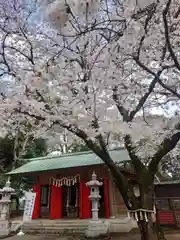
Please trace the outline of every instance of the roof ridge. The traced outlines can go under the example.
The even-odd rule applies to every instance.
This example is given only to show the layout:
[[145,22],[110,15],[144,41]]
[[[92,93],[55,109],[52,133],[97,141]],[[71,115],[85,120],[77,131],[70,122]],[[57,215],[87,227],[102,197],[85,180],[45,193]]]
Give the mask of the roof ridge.
[[[96,154],[93,151],[89,150],[87,151],[77,152],[69,153],[65,153],[61,155],[55,156],[46,156],[34,158],[24,159],[26,161],[35,161],[42,160],[53,159],[65,157],[72,156],[83,155],[88,154],[92,154],[90,153]],[[110,152],[118,150],[125,150],[125,148],[123,147],[116,147],[118,148],[110,149],[109,150]]]

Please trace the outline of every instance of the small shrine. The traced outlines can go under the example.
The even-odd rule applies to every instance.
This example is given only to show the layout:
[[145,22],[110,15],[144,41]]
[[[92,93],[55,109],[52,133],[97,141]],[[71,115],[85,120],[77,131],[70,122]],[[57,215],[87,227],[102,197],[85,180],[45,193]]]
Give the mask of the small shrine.
[[[97,219],[104,219],[115,218],[120,216],[127,217],[127,209],[122,198],[120,198],[119,191],[111,174],[104,162],[91,151],[87,151],[85,152],[66,154],[54,157],[50,156],[39,158],[28,159],[28,162],[22,166],[8,173],[9,176],[14,176],[18,175],[22,177],[22,180],[27,181],[29,180],[32,185],[32,191],[36,193],[36,197],[32,216],[32,220],[37,219],[50,219],[54,220],[59,219]],[[129,172],[123,168],[128,160],[128,155],[122,147],[118,149],[114,149],[109,151],[115,163],[121,168],[122,174],[128,176],[131,180],[132,178]]]

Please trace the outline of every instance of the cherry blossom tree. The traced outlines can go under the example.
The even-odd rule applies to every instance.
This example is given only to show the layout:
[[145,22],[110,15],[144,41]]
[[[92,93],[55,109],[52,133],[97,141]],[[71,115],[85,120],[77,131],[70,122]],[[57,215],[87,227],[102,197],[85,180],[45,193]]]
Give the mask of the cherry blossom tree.
[[[142,0],[83,1],[67,0],[63,1],[41,1],[37,14],[32,16],[35,7],[30,8],[29,4],[19,4],[19,8],[9,5],[8,11],[4,7],[0,12],[0,28],[1,48],[0,54],[1,82],[8,81],[10,87],[1,93],[1,99],[2,103],[10,106],[14,114],[21,114],[26,117],[42,123],[45,129],[50,129],[56,125],[67,130],[81,139],[96,155],[102,159],[112,173],[119,191],[123,198],[128,210],[136,217],[138,225],[141,231],[142,239],[147,240],[157,239],[159,235],[154,232],[152,220],[154,205],[154,179],[160,163],[166,155],[175,148],[180,138],[179,111],[179,45],[178,41],[180,8],[177,0],[146,1]],[[134,189],[114,162],[108,150],[108,143],[112,135],[118,133],[129,154],[137,180],[140,196],[136,196]],[[147,116],[151,115],[155,108],[167,117],[153,118],[147,121]]]

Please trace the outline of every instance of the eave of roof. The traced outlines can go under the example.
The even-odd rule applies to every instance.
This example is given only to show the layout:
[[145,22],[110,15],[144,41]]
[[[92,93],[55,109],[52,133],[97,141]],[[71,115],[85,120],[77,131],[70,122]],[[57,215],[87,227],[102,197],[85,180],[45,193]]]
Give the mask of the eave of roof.
[[[36,172],[49,171],[53,170],[69,168],[78,167],[89,166],[93,165],[104,164],[104,162],[96,155],[91,151],[87,151],[85,152],[76,153],[61,155],[63,156],[51,157],[43,157],[39,158],[29,159],[29,162],[18,168],[8,173],[7,174],[7,175],[26,174]],[[110,150],[109,152],[114,162],[117,162],[118,164],[122,162],[129,161],[129,156],[127,152],[124,148],[120,148],[118,149]]]
[[180,180],[173,180],[169,181],[165,181],[153,183],[156,185],[171,185],[180,184]]

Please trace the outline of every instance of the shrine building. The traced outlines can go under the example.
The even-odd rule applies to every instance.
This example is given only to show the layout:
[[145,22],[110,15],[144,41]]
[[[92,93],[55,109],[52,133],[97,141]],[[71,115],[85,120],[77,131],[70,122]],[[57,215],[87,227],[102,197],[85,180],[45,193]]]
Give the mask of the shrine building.
[[[127,217],[127,210],[113,179],[108,169],[104,163],[100,158],[90,151],[86,152],[74,153],[53,157],[48,156],[39,158],[28,159],[27,163],[7,174],[13,176],[18,175],[24,178],[29,178],[33,179],[33,191],[36,192],[36,198],[33,213],[33,219],[43,218],[56,219],[67,219],[72,218],[87,219],[91,218],[91,203],[89,199],[90,191],[86,184],[91,178],[94,170],[99,180],[103,182],[103,184],[100,188],[100,192],[101,198],[99,202],[99,218],[114,218],[122,216]],[[123,170],[125,165],[130,160],[127,151],[123,148],[112,150],[109,151],[113,160],[121,169],[122,173],[131,179],[131,173],[126,170]]]

